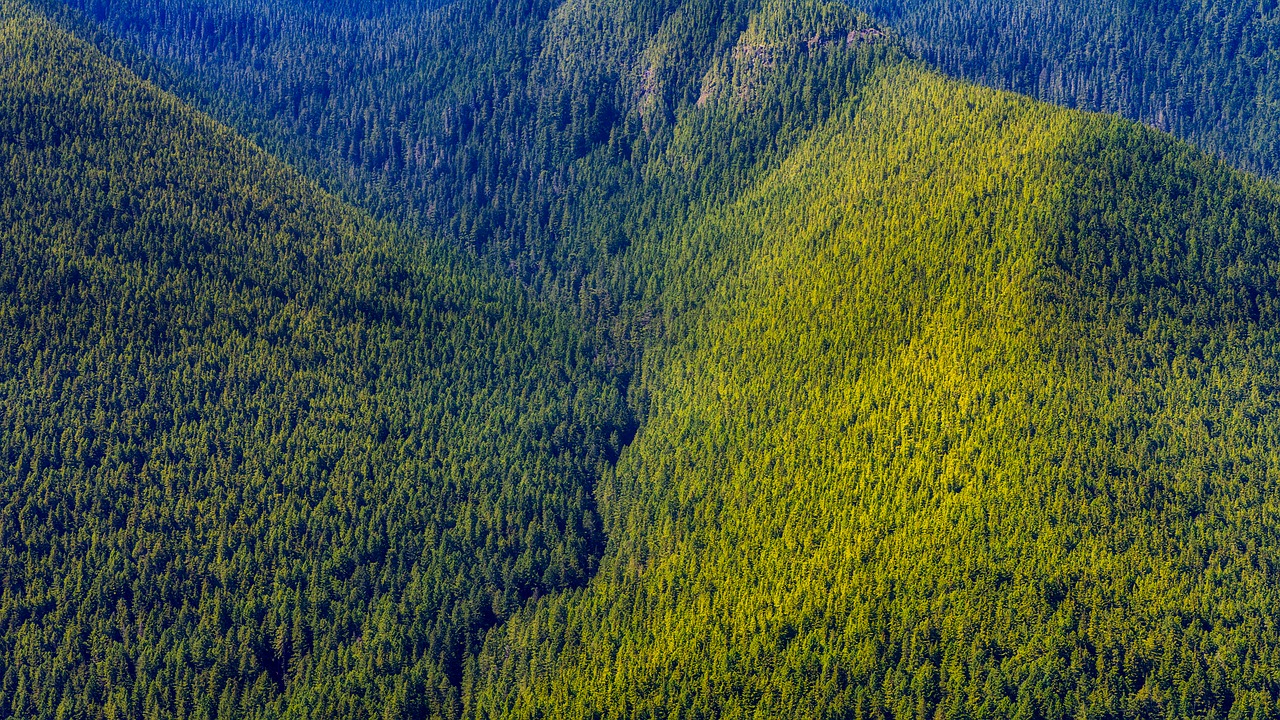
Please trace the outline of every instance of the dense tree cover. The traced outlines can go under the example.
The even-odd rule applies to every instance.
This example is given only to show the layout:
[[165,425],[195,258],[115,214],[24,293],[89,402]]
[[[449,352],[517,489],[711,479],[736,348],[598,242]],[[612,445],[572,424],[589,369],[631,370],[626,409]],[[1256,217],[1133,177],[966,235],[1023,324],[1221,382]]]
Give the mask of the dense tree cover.
[[568,316],[540,304],[514,281],[494,279],[437,242],[411,239],[339,202],[254,146],[146,83],[26,9],[0,4],[0,615],[0,717],[457,717],[472,647],[526,599],[582,584],[593,574],[604,543],[592,486],[620,449],[630,426],[623,399]]
[[[447,236],[440,244],[369,218],[43,21],[5,4],[0,76],[2,358],[0,708],[17,715],[440,717],[1268,717],[1280,710],[1276,407],[1280,193],[1154,131],[942,79],[905,60],[892,39],[846,5],[807,0],[521,3],[125,2],[40,5],[137,71],[240,128],[347,198]],[[500,282],[445,248],[460,239],[528,284]],[[622,392],[645,423],[630,440]]]
[[478,665],[486,680],[470,704],[476,717],[706,718],[719,717],[865,718],[1272,717],[1280,710],[1277,474],[1280,470],[1277,331],[1280,326],[1280,193],[1152,130],[948,81],[907,64],[886,71],[855,108],[839,113],[737,202],[712,212],[689,242],[739,243],[746,260],[720,282],[704,305],[674,322],[668,347],[646,355],[644,380],[652,398],[647,422],[599,493],[610,549],[588,588],[541,599],[493,632]]
[[1074,107],[1119,113],[1191,140],[1245,168],[1268,175],[1280,174],[1280,5],[1273,0],[1234,2],[1216,0],[868,0],[855,4],[912,38],[921,55],[942,69],[962,77]]
[[[183,0],[103,2],[44,0],[46,10],[136,70],[246,134],[361,206],[425,226],[475,250],[540,290],[543,297],[585,308],[592,319],[613,317],[646,281],[644,272],[622,273],[625,248],[699,210],[708,192],[733,193],[749,169],[764,163],[850,94],[877,56],[893,52],[865,18],[843,6],[747,0],[614,0],[567,3],[467,0],[438,4],[410,2],[187,2]],[[711,100],[732,95],[733,108]]]
[[[174,2],[68,3],[46,3],[50,10],[81,27],[100,27],[137,49],[124,57],[143,56],[162,68],[150,72],[218,118],[232,124],[366,206],[418,218],[463,242],[536,276],[539,264],[555,261],[550,235],[563,211],[560,196],[571,182],[569,165],[609,140],[642,92],[659,104],[649,119],[661,122],[670,114],[669,103],[690,95],[716,42],[732,42],[749,3],[651,0],[563,5],[553,2],[467,0],[447,3]],[[648,40],[658,35],[663,47],[643,78],[636,70]],[[133,63],[149,70],[153,63]]]

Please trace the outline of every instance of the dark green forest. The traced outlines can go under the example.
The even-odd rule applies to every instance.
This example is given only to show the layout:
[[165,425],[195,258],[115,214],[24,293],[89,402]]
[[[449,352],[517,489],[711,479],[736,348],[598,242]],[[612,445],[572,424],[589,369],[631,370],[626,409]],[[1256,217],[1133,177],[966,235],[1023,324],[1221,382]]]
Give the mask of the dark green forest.
[[[1268,718],[1280,715],[1280,186],[1224,163],[1265,171],[1265,138],[1241,127],[1265,116],[1267,4],[1232,11],[1170,3],[1124,11],[1154,21],[1107,25],[1116,8],[1009,10],[1076,26],[997,22],[1000,8],[856,7],[817,0],[243,2],[0,0],[0,718],[1039,718]],[[1144,48],[1155,69],[1136,96],[1099,89],[1129,66],[1106,43]],[[947,78],[935,68],[1072,105],[1117,111],[1202,143],[1198,149],[1160,130]],[[1198,39],[1226,28],[1252,39],[1216,56]],[[1116,99],[1167,96],[1163,120]],[[1034,58],[1024,46],[1047,27],[1057,33]],[[1079,65],[1055,76],[1059,51]]]
[[0,28],[0,164],[5,173],[0,205],[0,308],[0,715],[19,717],[233,717],[292,713],[363,717],[387,712],[456,716],[469,653],[489,629],[529,598],[580,585],[592,575],[605,542],[592,488],[632,425],[620,395],[566,315],[537,304],[522,287],[473,269],[442,245],[422,245],[325,194],[290,169],[21,8],[6,3]]
[[[852,93],[881,56],[901,54],[866,17],[843,6],[750,0],[616,0],[595,4],[475,0],[448,2],[203,3],[136,1],[70,3],[46,0],[45,10],[135,71],[253,139],[348,200],[379,215],[435,233],[486,258],[494,267],[534,287],[539,296],[574,309],[605,336],[628,331],[606,327],[625,305],[649,301],[642,315],[657,302],[646,270],[627,271],[624,252],[632,243],[661,243],[666,230],[734,192]],[[751,41],[749,24],[762,36]]]
[[1230,2],[1215,0],[869,0],[855,4],[899,30],[919,55],[949,73],[998,88],[1024,93],[1070,107],[1118,113],[1190,140],[1244,168],[1273,177],[1280,172],[1280,5],[1273,0]]

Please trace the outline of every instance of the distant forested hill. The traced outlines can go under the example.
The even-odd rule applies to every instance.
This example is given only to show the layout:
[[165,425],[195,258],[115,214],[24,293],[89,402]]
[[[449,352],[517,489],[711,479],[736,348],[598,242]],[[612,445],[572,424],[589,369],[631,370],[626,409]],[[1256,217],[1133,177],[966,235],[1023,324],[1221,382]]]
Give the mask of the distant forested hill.
[[[549,281],[543,265],[555,262],[558,276],[583,253],[564,246],[565,193],[576,186],[570,167],[593,151],[608,152],[613,165],[647,160],[648,148],[631,146],[642,118],[631,112],[643,98],[653,107],[645,122],[666,127],[676,106],[693,104],[701,77],[716,52],[735,40],[750,3],[662,0],[631,0],[563,5],[550,0],[465,0],[443,3],[398,0],[390,3],[230,2],[45,3],[72,26],[95,33],[117,57],[252,137],[362,205],[403,218],[412,217],[505,264],[512,262],[525,278]],[[643,56],[649,43],[656,42],[651,59]]]
[[[762,0],[683,0],[379,2],[235,2],[39,0],[52,13],[98,39],[113,56],[251,137],[363,207],[421,222],[569,302],[581,300],[583,284],[598,294],[600,267],[634,238],[631,232],[582,232],[574,207],[584,163],[611,168],[610,183],[634,183],[672,138],[675,125],[697,105],[706,73],[723,61]],[[947,73],[1068,106],[1119,114],[1173,133],[1246,169],[1270,176],[1280,171],[1280,12],[1274,2],[1230,3],[1052,0],[1019,3],[1000,0],[870,0],[848,3],[902,36],[913,51]],[[755,59],[762,65],[780,60],[776,54]],[[619,303],[616,284],[604,290]]]
[[434,241],[408,237],[337,201],[246,141],[144,82],[34,14],[7,2],[0,6],[0,634],[0,717],[269,717],[284,714],[338,717],[457,715],[470,655],[487,631],[529,598],[582,584],[592,576],[605,542],[592,491],[631,425],[620,395],[566,315],[532,301],[514,281],[493,278]]
[[[360,206],[434,230],[536,288],[541,296],[577,308],[589,319],[612,318],[624,304],[652,294],[636,290],[650,279],[622,276],[624,250],[736,190],[752,170],[772,158],[850,94],[880,56],[898,53],[863,15],[828,5],[809,18],[777,11],[788,3],[757,0],[613,0],[590,2],[457,0],[453,2],[206,2],[131,0],[110,3],[42,0],[47,11],[133,69],[246,134]],[[737,92],[735,106],[704,107],[719,92]],[[758,29],[746,35],[752,16],[788,18]]]
[[1070,107],[1117,113],[1176,134],[1249,170],[1273,176],[1280,172],[1280,6],[1273,0],[1250,2],[1174,0],[869,0],[853,3],[903,33],[924,58],[947,72],[999,88],[1016,91]]

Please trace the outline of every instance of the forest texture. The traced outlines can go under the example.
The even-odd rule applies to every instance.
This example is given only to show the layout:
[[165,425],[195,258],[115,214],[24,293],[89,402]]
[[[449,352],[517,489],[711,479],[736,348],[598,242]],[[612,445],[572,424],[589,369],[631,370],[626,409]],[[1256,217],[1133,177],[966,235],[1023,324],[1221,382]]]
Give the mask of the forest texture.
[[[438,5],[28,5],[0,4],[0,289],[0,483],[0,714],[24,717],[356,718],[1111,717],[1269,717],[1277,713],[1277,282],[1280,190],[1156,130],[947,79],[912,58],[892,32],[845,5],[797,0]],[[391,25],[405,29],[379,50],[371,39]]]

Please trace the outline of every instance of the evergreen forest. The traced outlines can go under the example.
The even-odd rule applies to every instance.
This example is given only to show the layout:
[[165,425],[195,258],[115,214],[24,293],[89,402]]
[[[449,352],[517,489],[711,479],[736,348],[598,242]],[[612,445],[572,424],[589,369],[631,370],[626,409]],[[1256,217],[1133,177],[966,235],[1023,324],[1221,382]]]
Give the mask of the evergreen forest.
[[291,718],[537,719],[1280,718],[1280,205],[1275,6],[1246,4],[764,0],[0,0],[0,718],[267,720]]
[[512,281],[475,271],[445,246],[415,243],[326,194],[293,171],[26,10],[7,4],[0,39],[0,163],[5,169],[3,220],[0,480],[3,484],[0,616],[1,715],[19,717],[234,717],[325,708],[330,715],[373,716],[399,704],[407,715],[456,715],[468,654],[491,628],[531,597],[583,584],[593,574],[605,541],[592,489],[631,427],[627,407],[566,315],[541,306]]
[[1280,5],[1271,0],[1257,2],[1201,1],[1093,0],[869,0],[863,8],[901,31],[918,54],[944,71],[994,87],[1029,94],[1051,102],[1084,109],[1117,113],[1189,140],[1245,169],[1273,177],[1280,173]]

